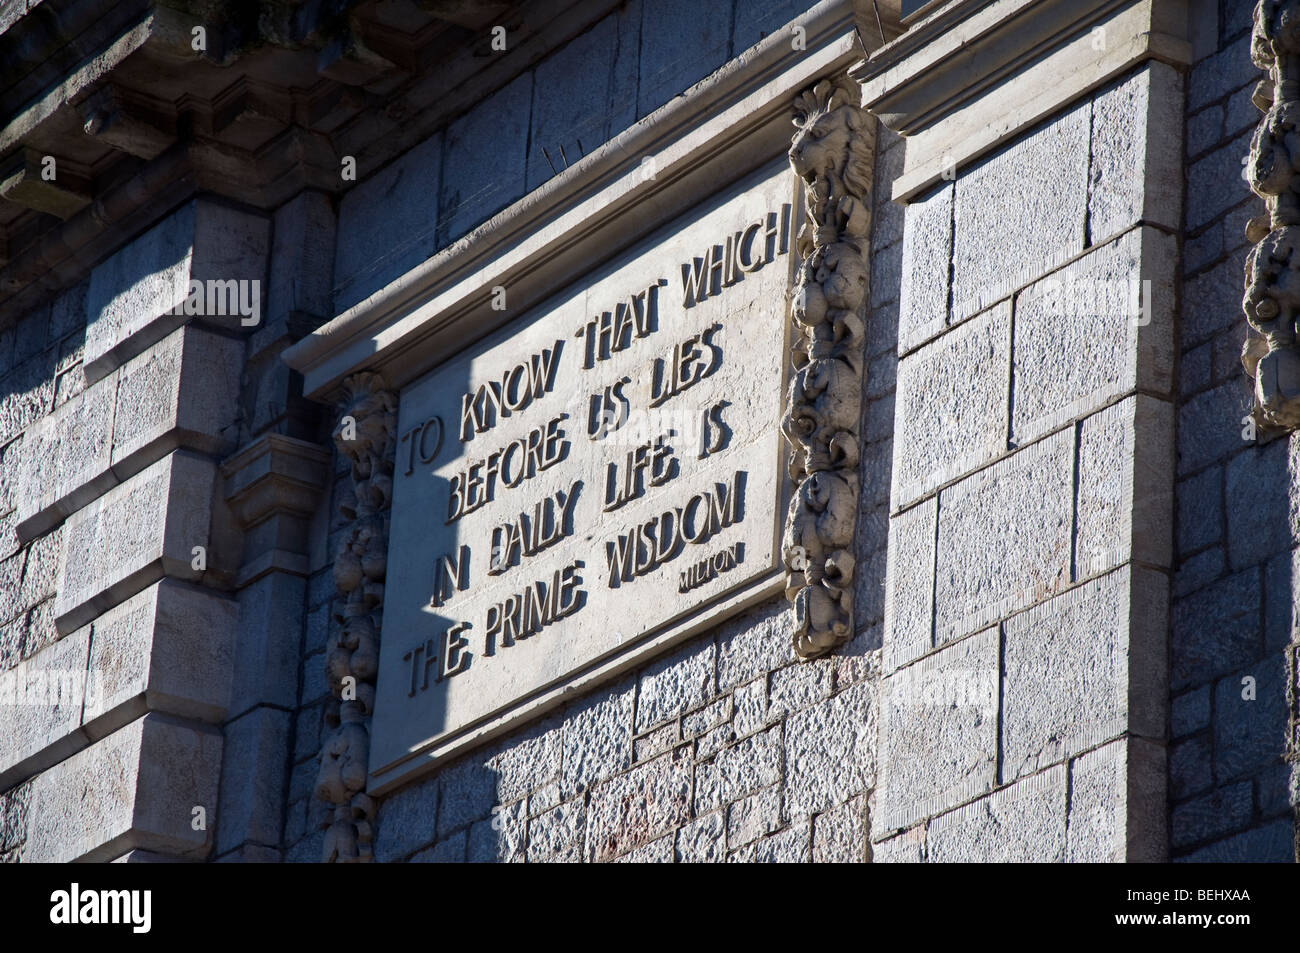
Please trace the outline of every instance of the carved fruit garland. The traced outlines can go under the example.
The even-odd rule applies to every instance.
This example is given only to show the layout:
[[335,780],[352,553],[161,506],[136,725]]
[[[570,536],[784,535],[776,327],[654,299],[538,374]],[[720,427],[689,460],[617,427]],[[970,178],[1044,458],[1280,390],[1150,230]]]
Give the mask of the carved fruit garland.
[[1295,0],[1262,0],[1255,9],[1251,53],[1254,64],[1269,74],[1254,90],[1253,101],[1264,114],[1253,136],[1248,164],[1250,187],[1267,202],[1268,213],[1249,222],[1246,236],[1255,244],[1246,261],[1244,311],[1253,331],[1243,346],[1242,361],[1255,386],[1255,417],[1260,424],[1290,430],[1300,426],[1300,355],[1296,342],[1296,321],[1300,303],[1300,26],[1300,3]]
[[858,499],[858,436],[863,373],[864,306],[868,288],[868,237],[871,220],[870,190],[875,122],[859,105],[860,91],[846,75],[819,83],[797,100],[795,125],[800,128],[788,153],[792,167],[804,182],[807,216],[797,240],[799,264],[791,310],[794,324],[793,369],[783,430],[790,444],[789,471],[795,487],[786,525],[783,552],[786,569],[786,596],[795,608],[794,650],[803,659],[823,655],[852,636],[854,558],[852,554]]
[[375,803],[365,792],[369,739],[368,721],[373,711],[391,506],[397,401],[378,374],[362,371],[343,382],[346,398],[333,438],[340,452],[350,460],[355,499],[338,507],[351,522],[335,556],[333,572],[342,608],[334,617],[340,626],[327,643],[326,673],[332,695],[326,711],[326,722],[335,730],[323,745],[315,794],[333,807],[327,822],[323,854],[324,862],[366,862],[371,860]]

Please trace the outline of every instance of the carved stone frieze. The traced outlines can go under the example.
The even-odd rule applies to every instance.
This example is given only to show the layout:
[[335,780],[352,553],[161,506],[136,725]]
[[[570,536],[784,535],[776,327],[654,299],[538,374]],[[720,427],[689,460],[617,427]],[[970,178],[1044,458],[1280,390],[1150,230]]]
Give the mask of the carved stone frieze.
[[846,76],[821,81],[797,100],[795,123],[799,130],[789,151],[791,166],[804,183],[807,217],[797,238],[798,268],[791,310],[793,322],[792,373],[783,428],[790,445],[789,474],[795,486],[785,528],[783,555],[786,571],[786,595],[796,610],[794,650],[803,659],[819,657],[851,637],[853,626],[854,535],[858,504],[858,435],[864,368],[864,313],[868,290],[874,119],[859,106],[860,89]]
[[1269,73],[1257,86],[1252,100],[1264,114],[1252,139],[1247,171],[1252,189],[1266,201],[1268,212],[1247,224],[1247,237],[1256,244],[1246,259],[1243,307],[1252,330],[1243,347],[1242,360],[1248,375],[1254,380],[1256,421],[1262,425],[1290,430],[1300,426],[1300,354],[1296,340],[1297,313],[1300,308],[1300,2],[1296,0],[1261,0],[1255,10],[1251,52],[1254,64]]
[[384,595],[397,420],[397,399],[378,374],[363,371],[344,380],[346,396],[334,434],[335,446],[350,460],[354,497],[338,507],[351,523],[335,555],[333,572],[341,608],[334,618],[340,625],[327,642],[326,673],[332,695],[325,719],[333,731],[322,747],[315,795],[333,807],[327,819],[323,856],[325,862],[367,862],[371,859],[375,802],[365,793],[369,747],[369,722],[373,708]]

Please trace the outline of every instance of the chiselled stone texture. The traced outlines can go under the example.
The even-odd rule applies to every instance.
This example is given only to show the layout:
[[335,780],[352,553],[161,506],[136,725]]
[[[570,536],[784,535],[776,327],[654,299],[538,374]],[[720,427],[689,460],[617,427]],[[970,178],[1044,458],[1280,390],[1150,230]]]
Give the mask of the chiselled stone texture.
[[797,103],[799,130],[789,152],[792,169],[803,180],[808,218],[796,239],[801,262],[794,290],[792,312],[795,328],[792,378],[783,430],[791,446],[789,474],[795,486],[786,527],[783,554],[787,569],[786,596],[796,607],[795,649],[802,658],[815,658],[847,640],[853,635],[854,554],[853,541],[858,501],[859,425],[865,305],[868,297],[871,178],[875,124],[858,105],[857,85],[843,77],[821,82]]
[[[1294,627],[1297,570],[1294,566],[1296,445],[1293,434],[1263,443],[1274,431],[1259,422],[1259,378],[1253,387],[1242,375],[1241,355],[1248,338],[1262,344],[1239,305],[1241,277],[1250,260],[1266,254],[1247,232],[1248,223],[1260,221],[1267,232],[1278,198],[1252,193],[1249,142],[1254,135],[1264,156],[1271,154],[1272,119],[1283,107],[1268,103],[1276,74],[1252,63],[1252,32],[1254,3],[1230,4],[1216,42],[1189,72],[1185,146],[1188,171],[1179,393],[1176,548],[1172,606],[1170,793],[1171,858],[1195,863],[1252,860],[1293,862],[1297,789]],[[1295,4],[1268,4],[1275,13]],[[1261,122],[1259,101],[1268,111]]]
[[[261,320],[261,296],[270,237],[270,223],[266,218],[203,199],[193,201],[93,269],[89,286],[85,362],[86,379],[92,382],[200,314],[201,319],[228,330],[250,326]],[[256,293],[257,313],[241,313],[231,302],[252,303]],[[202,291],[194,295],[195,283],[201,283]]]

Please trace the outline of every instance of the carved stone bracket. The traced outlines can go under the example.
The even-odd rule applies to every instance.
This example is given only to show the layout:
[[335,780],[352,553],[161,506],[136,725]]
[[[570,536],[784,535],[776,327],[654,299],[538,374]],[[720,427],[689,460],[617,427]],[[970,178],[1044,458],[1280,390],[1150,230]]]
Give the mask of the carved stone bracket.
[[333,437],[338,450],[350,460],[355,498],[338,508],[352,522],[335,555],[333,572],[342,608],[334,617],[341,626],[327,642],[326,673],[332,695],[325,717],[333,733],[323,744],[315,795],[333,807],[327,819],[323,856],[325,862],[370,862],[375,803],[365,792],[369,750],[369,720],[373,712],[389,530],[398,400],[378,374],[362,371],[344,380],[346,396]]
[[1289,430],[1300,427],[1300,354],[1296,340],[1296,322],[1300,301],[1300,171],[1300,40],[1300,0],[1262,0],[1255,9],[1251,52],[1254,64],[1269,74],[1256,88],[1252,100],[1264,115],[1253,136],[1248,165],[1249,180],[1253,190],[1267,201],[1268,214],[1251,220],[1246,229],[1248,239],[1256,243],[1246,261],[1244,311],[1252,330],[1243,347],[1242,360],[1248,375],[1254,380],[1255,400],[1254,416],[1261,425]]
[[853,630],[854,538],[858,505],[858,435],[864,368],[864,312],[868,289],[874,120],[860,105],[860,89],[846,75],[823,81],[797,99],[795,124],[799,128],[789,152],[791,166],[804,183],[807,216],[796,242],[800,259],[791,308],[794,335],[792,354],[793,372],[782,429],[790,445],[789,472],[795,487],[785,527],[783,554],[786,571],[786,596],[795,608],[794,650],[803,660],[819,657],[850,638]]

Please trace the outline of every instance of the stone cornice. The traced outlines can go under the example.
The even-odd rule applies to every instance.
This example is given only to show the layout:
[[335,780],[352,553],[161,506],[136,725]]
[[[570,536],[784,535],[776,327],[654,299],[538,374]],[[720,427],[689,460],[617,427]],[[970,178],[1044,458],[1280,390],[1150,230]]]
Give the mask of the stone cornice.
[[894,183],[893,198],[903,201],[955,172],[955,168],[976,159],[1141,62],[1152,59],[1180,66],[1191,61],[1186,0],[956,0],[929,13],[898,39],[873,53],[852,75],[863,85],[863,105],[908,141],[904,171]]
[[[781,154],[789,144],[792,95],[821,78],[846,68],[862,55],[862,42],[872,43],[873,32],[855,30],[855,5],[844,0],[824,0],[793,23],[806,30],[806,50],[793,50],[788,31],[781,31],[596,150],[477,229],[283,352],[287,364],[305,374],[304,395],[327,401],[347,375],[361,368],[380,372],[395,390],[442,359],[505,323],[733,179]],[[509,311],[495,311],[489,305],[493,287],[507,288]]]

